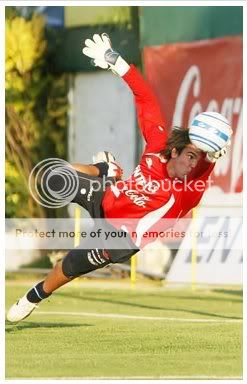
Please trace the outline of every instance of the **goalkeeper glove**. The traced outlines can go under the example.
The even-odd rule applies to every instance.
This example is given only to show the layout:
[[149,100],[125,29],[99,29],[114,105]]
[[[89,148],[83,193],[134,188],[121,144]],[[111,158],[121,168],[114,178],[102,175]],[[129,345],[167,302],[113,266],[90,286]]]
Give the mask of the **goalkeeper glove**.
[[106,151],[102,151],[93,156],[93,164],[97,165],[97,164],[102,162],[107,163],[108,167],[107,174],[105,175],[109,177],[113,177],[117,180],[119,180],[121,179],[123,175],[123,171],[122,169],[117,163],[115,158],[110,152]]
[[92,59],[94,65],[99,67],[103,69],[107,69],[110,68],[113,72],[118,74],[119,76],[123,76],[130,68],[129,64],[120,56],[118,52],[117,52],[112,49],[111,42],[109,36],[105,33],[101,34],[102,35],[94,34],[92,39],[86,39],[85,46],[82,50],[83,54],[84,54]]
[[206,159],[210,162],[214,163],[215,162],[220,158],[228,153],[231,144],[231,140],[229,140],[227,144],[220,150],[215,152],[207,152],[206,157]]

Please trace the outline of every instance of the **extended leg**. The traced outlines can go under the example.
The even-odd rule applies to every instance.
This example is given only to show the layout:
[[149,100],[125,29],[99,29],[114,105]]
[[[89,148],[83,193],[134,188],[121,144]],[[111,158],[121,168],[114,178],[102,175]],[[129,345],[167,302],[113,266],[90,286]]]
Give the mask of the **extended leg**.
[[[57,289],[75,278],[79,276],[103,267],[110,264],[112,262],[116,262],[129,259],[138,250],[109,250],[94,248],[96,249],[81,249],[77,248],[70,251],[61,262],[59,262],[47,276],[44,281],[40,282],[31,289],[11,307],[7,315],[7,319],[11,322],[18,322],[24,319],[31,314],[39,302],[48,297]],[[113,255],[113,260],[111,260],[111,252]],[[118,255],[119,260],[115,259]]]
[[109,264],[111,260],[103,258],[103,251],[96,250],[90,250],[74,249],[67,254],[63,261],[58,262],[51,272],[47,276],[44,281],[41,281],[32,288],[9,309],[7,317],[9,321],[14,323],[22,320],[29,316],[42,300],[48,297],[57,289],[72,280],[76,277],[87,273],[96,269],[101,268]]
[[48,274],[43,283],[43,290],[48,294],[52,293],[54,291],[58,288],[62,286],[72,280],[73,280],[73,277],[68,277],[64,275],[62,268],[62,261],[59,261],[55,266],[52,271]]

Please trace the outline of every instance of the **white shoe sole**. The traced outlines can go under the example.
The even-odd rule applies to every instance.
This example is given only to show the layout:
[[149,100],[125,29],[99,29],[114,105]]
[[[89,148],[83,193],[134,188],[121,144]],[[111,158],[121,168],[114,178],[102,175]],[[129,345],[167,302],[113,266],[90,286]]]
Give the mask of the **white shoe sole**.
[[26,297],[27,296],[25,296],[20,299],[13,305],[12,305],[7,314],[7,320],[12,323],[16,323],[21,321],[27,318],[38,306],[37,304],[29,302]]

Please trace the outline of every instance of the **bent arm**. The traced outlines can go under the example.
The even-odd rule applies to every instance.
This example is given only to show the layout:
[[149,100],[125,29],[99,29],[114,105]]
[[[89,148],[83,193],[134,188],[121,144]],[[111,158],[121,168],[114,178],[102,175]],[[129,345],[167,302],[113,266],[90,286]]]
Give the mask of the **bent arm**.
[[190,173],[188,177],[188,181],[200,179],[204,181],[208,179],[209,176],[213,170],[215,165],[215,163],[209,162],[206,157],[206,153],[203,153],[197,165]]
[[77,171],[83,173],[84,173],[90,176],[94,176],[98,177],[100,172],[98,167],[97,167],[94,165],[88,165],[77,163],[72,163],[71,166],[73,168]]
[[211,181],[210,180],[210,176],[215,166],[215,163],[210,163],[203,158],[200,161],[197,173],[194,174],[193,178],[191,174],[189,180],[187,181],[191,180],[189,189],[183,193],[182,199],[183,205],[183,210],[180,215],[180,217],[183,217],[199,204],[202,197],[204,193],[210,185]]

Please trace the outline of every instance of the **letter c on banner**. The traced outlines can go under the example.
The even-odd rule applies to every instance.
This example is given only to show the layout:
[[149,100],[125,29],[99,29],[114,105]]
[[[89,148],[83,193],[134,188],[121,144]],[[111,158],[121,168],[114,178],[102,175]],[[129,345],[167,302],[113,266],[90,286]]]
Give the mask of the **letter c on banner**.
[[184,109],[189,91],[193,81],[194,81],[193,91],[193,95],[194,97],[198,97],[199,96],[201,81],[200,76],[200,72],[198,66],[194,65],[189,68],[181,84],[176,101],[175,110],[174,112],[172,125],[175,126],[182,126]]

